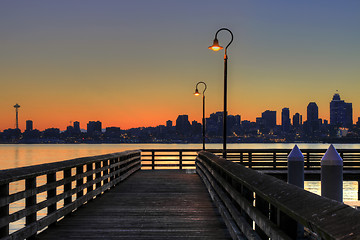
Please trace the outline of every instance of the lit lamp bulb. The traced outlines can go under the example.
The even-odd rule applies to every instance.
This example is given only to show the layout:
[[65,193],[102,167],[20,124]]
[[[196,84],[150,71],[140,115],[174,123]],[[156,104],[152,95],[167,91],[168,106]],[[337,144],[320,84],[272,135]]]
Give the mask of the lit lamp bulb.
[[222,49],[223,49],[223,47],[219,45],[218,40],[216,37],[213,42],[213,45],[208,47],[209,49],[214,51],[218,51]]
[[197,88],[196,89],[194,95],[197,96],[201,95],[200,94]]

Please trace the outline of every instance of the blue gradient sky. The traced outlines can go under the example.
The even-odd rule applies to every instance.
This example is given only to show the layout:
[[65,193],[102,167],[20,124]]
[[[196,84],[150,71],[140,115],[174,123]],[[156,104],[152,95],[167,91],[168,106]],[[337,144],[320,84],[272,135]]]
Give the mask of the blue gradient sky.
[[[6,0],[0,2],[0,73],[1,89],[0,112],[0,129],[15,127],[15,114],[12,105],[20,103],[20,128],[24,129],[25,120],[32,119],[36,128],[58,127],[63,129],[72,121],[80,121],[82,129],[90,119],[102,121],[104,127],[117,126],[124,128],[160,125],[169,119],[175,121],[178,114],[188,114],[191,120],[201,121],[201,98],[192,96],[196,82],[204,80],[207,84],[207,113],[222,111],[223,87],[223,52],[210,52],[207,47],[211,44],[215,33],[220,27],[227,27],[234,32],[234,41],[229,48],[229,97],[228,106],[229,114],[240,114],[243,120],[253,120],[267,109],[278,111],[278,125],[282,107],[289,107],[291,116],[298,111],[306,120],[306,107],[309,102],[314,101],[318,104],[320,117],[329,119],[329,103],[336,89],[345,101],[353,103],[355,120],[360,114],[359,80],[360,72],[360,0],[337,1],[327,0],[288,1],[283,0],[261,1],[173,1],[169,0],[145,1],[95,1],[91,0],[31,1]],[[225,31],[219,34],[220,45],[226,45],[230,37]]]

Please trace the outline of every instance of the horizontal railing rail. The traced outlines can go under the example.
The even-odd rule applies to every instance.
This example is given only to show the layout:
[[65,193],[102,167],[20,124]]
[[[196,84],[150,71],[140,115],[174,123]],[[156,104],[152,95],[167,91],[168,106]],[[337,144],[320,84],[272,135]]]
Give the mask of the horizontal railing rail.
[[[262,170],[287,170],[287,157],[291,150],[292,149],[227,149],[227,160],[239,163],[247,167]],[[186,169],[190,168],[195,170],[195,164],[194,160],[197,154],[202,149],[142,149],[142,169],[161,169],[163,168]],[[301,149],[304,156],[304,166],[306,170],[320,170],[320,161],[327,149]],[[343,158],[344,170],[360,169],[360,149],[338,149],[339,154]],[[209,149],[208,151],[220,156],[222,155],[222,149]]]
[[[57,221],[88,202],[92,200],[117,184],[141,168],[141,154],[139,150],[81,158],[59,162],[5,170],[0,170],[0,239],[34,239],[37,233],[47,227],[54,225]],[[9,232],[9,225],[23,219],[25,219],[25,226],[12,233]],[[11,205],[19,202],[25,202],[23,208],[15,212],[9,211]],[[23,189],[14,193],[11,188],[12,184],[23,185],[19,187]],[[46,213],[41,217],[37,214],[41,211]]]
[[303,227],[314,237],[324,239],[359,239],[360,233],[360,212],[342,203],[322,197],[304,190],[273,177],[221,158],[209,152],[201,151],[196,159],[196,170],[203,180],[226,223],[233,239],[298,239],[302,238]]

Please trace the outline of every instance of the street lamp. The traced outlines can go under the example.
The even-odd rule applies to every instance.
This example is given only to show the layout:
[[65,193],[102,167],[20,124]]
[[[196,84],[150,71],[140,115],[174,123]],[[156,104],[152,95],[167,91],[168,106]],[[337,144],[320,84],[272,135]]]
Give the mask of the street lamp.
[[199,96],[200,94],[198,90],[198,86],[199,84],[203,84],[204,85],[204,89],[202,94],[203,96],[203,114],[202,121],[203,129],[202,133],[203,137],[203,150],[205,150],[205,92],[207,88],[207,86],[205,82],[204,82],[201,81],[196,84],[196,89],[194,94],[195,96]]
[[218,33],[223,30],[228,31],[231,35],[231,39],[227,46],[225,47],[224,58],[224,102],[223,121],[223,158],[226,158],[226,148],[227,128],[227,60],[228,58],[227,53],[227,49],[232,42],[233,40],[233,34],[229,29],[225,28],[221,28],[216,32],[214,42],[213,40],[213,45],[208,48],[216,52],[224,48],[223,47],[219,45],[219,43],[217,37]]

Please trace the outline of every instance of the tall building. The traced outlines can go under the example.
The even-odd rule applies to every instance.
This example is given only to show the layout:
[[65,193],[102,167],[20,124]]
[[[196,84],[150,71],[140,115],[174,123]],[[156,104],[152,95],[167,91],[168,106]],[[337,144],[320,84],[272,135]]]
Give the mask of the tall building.
[[318,122],[318,107],[316,103],[314,102],[310,102],[307,107],[307,121],[310,122]]
[[235,115],[236,123],[236,125],[240,126],[241,124],[241,116],[239,115]]
[[173,124],[171,120],[167,120],[169,121],[166,121],[166,127],[170,128],[171,126],[172,128],[172,124]]
[[351,128],[353,124],[353,116],[352,103],[347,103],[343,100],[341,100],[339,93],[335,93],[331,102],[330,103],[330,125],[337,127]]
[[215,112],[217,113],[212,113],[209,118],[206,118],[206,132],[207,132],[209,136],[222,136],[223,132],[223,112]]
[[274,111],[266,110],[266,111],[262,113],[262,118],[264,123],[264,127],[269,130],[274,128],[276,125],[276,111]]
[[100,133],[102,132],[102,123],[99,121],[89,121],[87,125],[87,133],[91,135],[92,134],[97,133],[95,132]]
[[318,107],[316,103],[314,102],[310,102],[307,107],[307,114],[306,129],[307,133],[311,134],[320,129],[320,122],[318,116]]
[[293,127],[298,128],[301,124],[302,126],[302,115],[298,114],[300,113],[295,113],[293,116]]
[[73,128],[75,133],[80,133],[81,132],[80,127],[80,123],[77,121],[76,120],[73,124]]
[[281,116],[281,120],[282,130],[286,132],[290,130],[291,123],[290,120],[290,113],[289,108],[283,108],[282,111]]
[[26,131],[32,131],[33,129],[33,121],[31,120],[27,120],[26,123]]
[[177,132],[182,134],[185,135],[190,132],[190,123],[188,119],[188,115],[179,115],[176,121],[176,130]]

